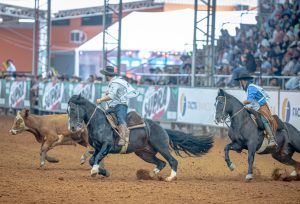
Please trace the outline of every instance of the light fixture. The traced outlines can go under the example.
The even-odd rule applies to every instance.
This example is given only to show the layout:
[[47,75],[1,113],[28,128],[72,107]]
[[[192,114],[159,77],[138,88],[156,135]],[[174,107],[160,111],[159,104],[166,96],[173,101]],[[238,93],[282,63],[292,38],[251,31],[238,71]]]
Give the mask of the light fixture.
[[18,22],[21,23],[33,23],[36,21],[33,19],[18,19]]

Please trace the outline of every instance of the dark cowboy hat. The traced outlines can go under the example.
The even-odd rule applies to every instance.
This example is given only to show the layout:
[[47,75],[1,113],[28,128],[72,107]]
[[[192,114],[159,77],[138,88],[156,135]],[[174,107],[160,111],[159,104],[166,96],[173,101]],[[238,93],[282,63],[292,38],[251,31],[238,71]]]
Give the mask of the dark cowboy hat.
[[110,66],[106,66],[106,68],[100,71],[100,73],[106,76],[115,76],[119,74],[114,71],[114,67]]
[[244,70],[239,71],[234,79],[235,80],[239,81],[240,80],[252,80],[253,78],[247,70],[246,69]]

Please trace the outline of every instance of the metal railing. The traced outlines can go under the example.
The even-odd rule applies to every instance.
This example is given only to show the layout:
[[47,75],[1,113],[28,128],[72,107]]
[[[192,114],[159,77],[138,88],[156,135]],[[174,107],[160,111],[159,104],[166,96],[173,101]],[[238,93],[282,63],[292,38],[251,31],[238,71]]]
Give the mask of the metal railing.
[[[191,85],[191,74],[169,74],[165,73],[161,74],[138,73],[135,73],[136,76],[141,78],[141,83],[142,83],[147,79],[151,79],[155,82],[153,83],[159,85],[159,80],[165,80],[167,84],[171,77],[176,78],[176,85],[180,85],[187,86]],[[294,76],[255,76],[254,74],[253,78],[254,77],[255,81],[261,85],[266,86],[273,86],[270,82],[271,80],[276,79],[278,85],[281,89],[285,89],[285,84],[289,79],[293,77]],[[205,82],[209,76],[210,75],[204,74],[195,74],[195,82],[196,80],[195,86],[206,86]],[[223,79],[228,82],[230,82],[232,76],[230,75],[215,75],[213,76],[214,80],[214,86],[218,86],[217,85],[218,80]],[[182,79],[187,79],[185,85],[184,83],[180,83]],[[226,84],[225,86],[226,86],[230,84]],[[156,79],[156,81],[154,80],[152,79]]]

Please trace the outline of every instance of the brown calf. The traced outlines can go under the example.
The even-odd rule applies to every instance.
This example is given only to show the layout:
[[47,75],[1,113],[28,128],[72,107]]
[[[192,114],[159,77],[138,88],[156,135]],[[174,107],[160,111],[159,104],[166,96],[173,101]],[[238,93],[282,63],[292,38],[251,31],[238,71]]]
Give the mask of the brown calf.
[[47,156],[47,151],[58,145],[76,145],[76,143],[88,148],[86,152],[81,156],[81,164],[83,164],[90,155],[89,151],[92,149],[89,145],[88,140],[88,133],[86,127],[80,131],[75,133],[71,133],[68,129],[68,114],[48,115],[39,116],[30,113],[28,109],[24,109],[18,112],[15,119],[12,127],[10,133],[14,135],[19,134],[25,131],[31,132],[36,138],[37,142],[41,143],[40,160],[40,165],[42,168],[45,164],[45,159],[49,162],[58,162],[59,160],[55,158]]

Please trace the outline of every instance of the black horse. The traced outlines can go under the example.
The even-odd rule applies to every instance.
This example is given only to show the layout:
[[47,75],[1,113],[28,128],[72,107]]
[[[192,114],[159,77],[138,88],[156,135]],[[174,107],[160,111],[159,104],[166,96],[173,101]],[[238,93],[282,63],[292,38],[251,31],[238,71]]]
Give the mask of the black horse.
[[[165,167],[166,163],[155,156],[158,152],[166,159],[171,167],[171,175],[165,179],[168,181],[172,181],[176,176],[177,166],[178,162],[170,153],[169,148],[169,144],[176,153],[180,155],[180,151],[183,151],[189,155],[199,156],[205,154],[213,145],[213,138],[209,135],[201,137],[196,137],[177,131],[163,129],[159,124],[147,119],[145,121],[146,127],[131,129],[129,144],[126,153],[134,153],[145,161],[156,165],[154,171],[154,175],[158,174],[161,170]],[[89,162],[93,167],[91,171],[91,175],[94,176],[99,173],[99,163],[107,154],[111,153],[115,154],[120,153],[121,147],[117,145],[119,138],[107,120],[105,111],[87,100],[83,97],[79,95],[73,95],[68,102],[69,128],[72,131],[76,131],[83,127],[83,121],[88,125],[89,141],[90,145],[94,147],[95,151]]]
[[229,128],[228,135],[232,142],[226,145],[224,149],[225,153],[225,160],[230,170],[234,170],[235,166],[231,161],[229,157],[229,151],[233,150],[239,153],[244,149],[248,149],[248,173],[245,180],[251,180],[253,177],[253,168],[254,156],[256,152],[262,154],[267,153],[271,153],[273,158],[284,164],[293,166],[295,169],[291,175],[296,176],[300,167],[300,163],[292,159],[294,152],[300,153],[300,134],[298,130],[290,124],[281,122],[277,116],[274,117],[277,120],[278,126],[276,134],[276,139],[278,146],[270,149],[266,148],[267,140],[264,135],[263,125],[260,120],[256,120],[256,122],[252,119],[250,113],[255,114],[258,113],[246,109],[240,101],[220,88],[217,98],[216,96],[216,116],[215,114],[216,123],[225,122],[229,118],[231,123]]

